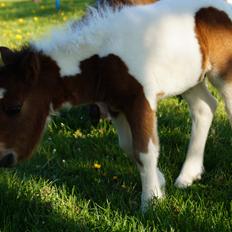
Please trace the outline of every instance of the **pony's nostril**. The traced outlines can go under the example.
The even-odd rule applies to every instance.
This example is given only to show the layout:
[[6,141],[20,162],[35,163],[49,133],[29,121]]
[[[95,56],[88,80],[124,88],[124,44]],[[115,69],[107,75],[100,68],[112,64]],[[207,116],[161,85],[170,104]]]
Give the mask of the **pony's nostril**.
[[0,160],[0,167],[3,167],[4,168],[13,166],[15,162],[15,157],[13,153],[10,153],[6,155]]

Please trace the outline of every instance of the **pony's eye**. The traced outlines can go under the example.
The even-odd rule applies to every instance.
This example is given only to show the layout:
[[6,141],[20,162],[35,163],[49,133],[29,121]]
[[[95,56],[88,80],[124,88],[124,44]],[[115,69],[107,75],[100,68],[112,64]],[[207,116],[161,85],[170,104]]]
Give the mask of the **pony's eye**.
[[8,116],[14,116],[20,113],[22,108],[22,105],[18,105],[20,104],[6,107],[5,108],[4,110],[5,112]]

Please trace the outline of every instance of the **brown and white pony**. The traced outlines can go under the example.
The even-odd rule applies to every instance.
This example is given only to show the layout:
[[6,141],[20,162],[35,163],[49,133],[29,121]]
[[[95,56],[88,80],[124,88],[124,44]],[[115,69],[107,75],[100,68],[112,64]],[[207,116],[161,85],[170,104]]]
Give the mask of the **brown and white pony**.
[[192,133],[186,160],[175,184],[180,187],[185,187],[191,185],[193,181],[200,178],[203,171],[203,157],[205,144],[216,106],[216,102],[205,86],[204,79],[207,74],[214,86],[218,88],[224,98],[230,121],[232,117],[232,77],[231,66],[232,46],[230,42],[232,38],[232,14],[230,6],[220,0],[164,0],[154,4],[143,6],[123,7],[119,10],[104,9],[104,12],[93,11],[85,22],[70,24],[52,33],[50,38],[34,42],[30,46],[14,52],[6,48],[0,48],[0,51],[4,65],[0,70],[1,106],[0,123],[0,166],[9,166],[29,157],[33,149],[38,142],[41,135],[51,108],[57,110],[66,102],[76,105],[98,102],[102,102],[107,105],[118,132],[120,145],[135,161],[140,172],[142,183],[142,209],[146,208],[148,202],[154,197],[161,198],[163,194],[165,181],[157,166],[159,154],[159,144],[156,113],[158,100],[165,97],[181,94],[187,101],[190,107],[193,122]]

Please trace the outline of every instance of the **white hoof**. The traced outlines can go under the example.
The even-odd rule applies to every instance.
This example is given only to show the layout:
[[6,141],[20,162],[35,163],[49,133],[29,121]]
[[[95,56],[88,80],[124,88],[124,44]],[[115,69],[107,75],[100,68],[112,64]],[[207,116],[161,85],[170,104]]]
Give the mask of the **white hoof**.
[[192,185],[193,182],[197,180],[200,180],[204,169],[202,167],[200,172],[199,170],[197,173],[197,174],[190,173],[186,174],[187,173],[183,174],[182,175],[182,171],[181,173],[178,177],[175,182],[175,186],[179,188],[186,188]]
[[141,198],[141,209],[142,213],[145,213],[151,204],[152,202],[152,200],[160,200],[164,198],[165,196],[164,189],[164,185],[161,189],[157,190],[155,194],[153,193],[155,192],[146,193],[142,193]]

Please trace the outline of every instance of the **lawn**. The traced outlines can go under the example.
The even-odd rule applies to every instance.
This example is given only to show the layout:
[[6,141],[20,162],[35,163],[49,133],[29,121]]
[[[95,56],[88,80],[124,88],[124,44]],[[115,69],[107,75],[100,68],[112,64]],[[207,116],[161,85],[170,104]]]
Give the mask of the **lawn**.
[[[161,102],[158,110],[161,153],[159,165],[165,175],[167,181],[166,196],[164,200],[155,203],[146,215],[142,215],[139,210],[141,186],[139,175],[134,165],[117,146],[117,136],[114,129],[109,122],[103,120],[95,127],[91,126],[88,115],[84,109],[78,109],[62,110],[59,114],[54,115],[37,150],[35,151],[32,159],[23,163],[12,169],[0,169],[0,232],[51,231],[140,231],[215,231],[220,232],[232,230],[232,135],[230,126],[224,111],[224,107],[215,90],[211,88],[212,92],[219,99],[219,104],[209,136],[205,153],[205,173],[202,180],[185,190],[176,189],[173,184],[179,172],[185,156],[190,136],[191,123],[186,103],[176,98],[165,100]],[[14,48],[18,48],[30,40],[39,36],[51,26],[64,23],[71,18],[80,18],[84,13],[86,5],[92,1],[84,0],[61,0],[61,12],[55,12],[55,1],[43,1],[39,4],[32,3],[32,1],[7,1],[0,1],[0,44]]]

